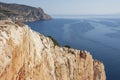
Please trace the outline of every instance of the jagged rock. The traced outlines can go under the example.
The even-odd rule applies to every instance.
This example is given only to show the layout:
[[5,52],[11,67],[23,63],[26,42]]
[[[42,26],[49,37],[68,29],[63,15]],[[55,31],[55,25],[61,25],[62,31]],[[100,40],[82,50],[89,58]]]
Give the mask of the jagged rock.
[[82,51],[70,48],[55,46],[51,39],[40,34],[30,29],[27,25],[23,25],[21,26],[12,22],[13,21],[3,20],[5,21],[0,21],[0,80],[106,80],[105,72],[103,63],[100,62],[93,59],[89,52],[85,51]]

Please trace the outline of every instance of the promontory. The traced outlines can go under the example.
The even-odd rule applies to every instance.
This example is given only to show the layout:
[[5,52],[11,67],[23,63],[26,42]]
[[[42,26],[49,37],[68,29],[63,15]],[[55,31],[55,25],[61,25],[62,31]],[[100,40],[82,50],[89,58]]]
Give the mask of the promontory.
[[38,8],[25,5],[17,4],[13,3],[9,3],[8,5],[8,3],[4,3],[0,2],[0,19],[4,20],[5,19],[9,18],[13,20],[14,21],[28,22],[29,21],[43,20],[47,20],[51,19],[51,16],[50,16],[44,12],[42,8]]
[[0,23],[0,80],[106,80],[106,77],[103,63],[97,60],[94,60],[91,54],[87,51],[74,49],[72,48],[62,47],[55,45],[54,45],[53,41],[49,37],[45,37],[45,36],[37,32],[30,29],[27,25],[20,23],[15,23],[9,20],[1,20]]

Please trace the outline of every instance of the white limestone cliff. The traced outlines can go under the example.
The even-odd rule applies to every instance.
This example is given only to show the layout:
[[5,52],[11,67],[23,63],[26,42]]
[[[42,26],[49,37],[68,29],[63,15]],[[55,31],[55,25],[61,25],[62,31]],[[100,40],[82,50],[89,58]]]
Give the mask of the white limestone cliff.
[[103,63],[100,62],[93,59],[89,52],[85,51],[78,50],[70,48],[61,47],[55,46],[51,39],[42,35],[42,34],[36,32],[30,29],[27,25],[15,23],[9,20],[4,20],[0,21],[0,80],[106,80],[106,76],[105,74],[104,67]]

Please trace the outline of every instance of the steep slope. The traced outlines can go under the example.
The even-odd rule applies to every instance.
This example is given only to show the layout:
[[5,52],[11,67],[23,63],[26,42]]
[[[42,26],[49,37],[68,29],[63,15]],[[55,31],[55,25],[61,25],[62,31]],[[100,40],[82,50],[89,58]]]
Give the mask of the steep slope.
[[26,25],[20,23],[16,23],[16,24],[9,20],[2,20],[4,21],[0,21],[0,80],[106,80],[105,72],[103,63],[100,62],[93,59],[89,52],[85,51],[78,50],[70,48],[60,47],[54,45],[51,39],[40,34],[32,30]]
[[51,17],[45,13],[44,13],[43,9],[39,8],[37,8],[29,6],[17,4],[13,4],[1,3],[0,1],[0,14],[3,14],[5,16],[0,15],[0,19],[1,17],[2,19],[7,17],[12,19],[14,21],[23,21],[21,22],[29,21],[42,20],[46,20],[51,19]]

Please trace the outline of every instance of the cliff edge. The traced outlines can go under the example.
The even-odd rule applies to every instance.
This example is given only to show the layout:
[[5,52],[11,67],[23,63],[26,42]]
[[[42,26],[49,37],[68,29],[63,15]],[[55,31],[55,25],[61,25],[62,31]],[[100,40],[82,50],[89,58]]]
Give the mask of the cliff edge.
[[0,80],[106,80],[105,72],[103,63],[93,59],[89,52],[85,51],[78,50],[70,48],[61,47],[55,46],[51,39],[42,35],[42,34],[36,32],[30,29],[28,26],[21,23],[13,23],[12,21],[8,20],[3,20],[1,21],[0,22]]

